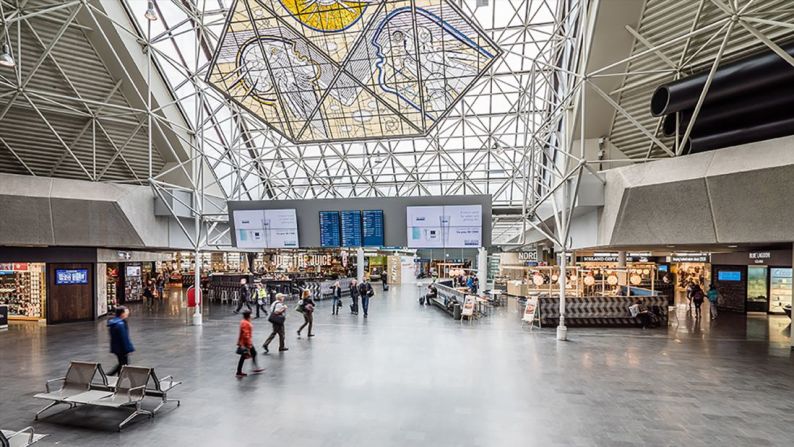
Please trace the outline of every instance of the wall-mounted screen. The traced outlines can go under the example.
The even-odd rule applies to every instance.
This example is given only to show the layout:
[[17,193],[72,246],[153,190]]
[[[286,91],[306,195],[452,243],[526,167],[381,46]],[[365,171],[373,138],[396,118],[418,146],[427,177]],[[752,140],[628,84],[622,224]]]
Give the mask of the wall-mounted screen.
[[295,209],[270,209],[268,210],[233,210],[233,217],[237,246],[239,248],[299,248],[297,218]]
[[358,247],[362,246],[362,234],[361,211],[357,210],[352,210],[348,211],[341,211],[341,223],[342,245],[344,247]]
[[741,281],[741,271],[734,271],[720,270],[717,275],[719,281]]
[[473,248],[480,247],[482,243],[482,207],[478,205],[460,205],[456,206],[432,206],[406,207],[407,223],[407,235],[408,247],[413,248]]
[[668,265],[664,264],[659,264],[658,267],[658,271],[661,272],[667,272],[668,270]]
[[56,269],[55,274],[55,281],[56,285],[88,284],[88,269]]
[[127,265],[126,268],[125,273],[127,277],[140,277],[141,275],[141,266],[139,265]]
[[336,211],[320,211],[320,237],[321,247],[340,247],[341,243],[340,234],[340,213]]
[[384,229],[384,214],[383,210],[364,210],[362,213],[363,241],[363,245],[369,247],[378,246],[376,247],[385,246]]

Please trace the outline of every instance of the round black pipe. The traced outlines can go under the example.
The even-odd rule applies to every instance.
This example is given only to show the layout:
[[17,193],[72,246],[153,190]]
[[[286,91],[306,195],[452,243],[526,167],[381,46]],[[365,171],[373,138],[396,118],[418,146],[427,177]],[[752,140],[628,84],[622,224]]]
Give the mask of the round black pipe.
[[747,127],[739,127],[713,134],[693,137],[688,141],[689,149],[689,153],[696,153],[760,141],[786,136],[794,134],[794,116],[776,121]]
[[[706,97],[704,104],[740,94],[749,89],[784,82],[794,82],[794,67],[771,50],[748,56],[717,69]],[[654,93],[651,99],[651,114],[657,117],[695,107],[707,81],[709,72],[705,71],[688,77],[659,86]],[[794,43],[787,43],[781,47],[788,54],[794,56]]]
[[[790,116],[794,110],[794,83],[789,84],[777,85],[757,91],[749,92],[742,96],[714,103],[703,107],[700,112],[691,135],[722,132],[736,125],[745,127],[748,123],[759,124],[779,120],[781,116]],[[663,120],[662,131],[665,136],[673,136],[676,131],[676,115],[680,121],[678,130],[680,134],[684,133],[691,119],[693,111],[690,109],[668,115]]]

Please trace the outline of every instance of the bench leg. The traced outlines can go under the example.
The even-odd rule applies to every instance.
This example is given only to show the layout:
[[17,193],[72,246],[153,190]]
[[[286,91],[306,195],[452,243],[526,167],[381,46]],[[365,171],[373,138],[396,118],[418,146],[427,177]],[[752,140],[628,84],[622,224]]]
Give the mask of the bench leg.
[[58,401],[52,401],[52,402],[40,410],[35,414],[34,420],[38,420],[40,414],[49,409],[59,404],[68,404],[69,408],[73,408],[73,404],[68,402]]
[[181,404],[180,400],[170,400],[167,398],[167,394],[164,393],[161,402],[152,411],[153,415],[157,413],[166,403],[171,402],[176,402],[179,407]]
[[123,421],[119,424],[118,429],[120,432],[124,425],[125,425],[132,421],[133,419],[139,415],[147,414],[150,418],[153,417],[153,413],[151,411],[139,409],[136,409],[134,412]]

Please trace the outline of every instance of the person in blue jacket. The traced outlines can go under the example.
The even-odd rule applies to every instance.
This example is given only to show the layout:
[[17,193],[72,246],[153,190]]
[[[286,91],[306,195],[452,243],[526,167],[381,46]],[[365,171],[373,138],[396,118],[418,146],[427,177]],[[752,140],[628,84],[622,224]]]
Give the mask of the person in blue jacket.
[[118,365],[108,372],[108,375],[117,375],[122,366],[129,364],[129,354],[136,351],[130,340],[129,335],[129,328],[126,320],[130,314],[129,309],[123,306],[116,307],[114,313],[115,317],[110,319],[107,323],[110,335],[110,352],[116,355],[118,361]]

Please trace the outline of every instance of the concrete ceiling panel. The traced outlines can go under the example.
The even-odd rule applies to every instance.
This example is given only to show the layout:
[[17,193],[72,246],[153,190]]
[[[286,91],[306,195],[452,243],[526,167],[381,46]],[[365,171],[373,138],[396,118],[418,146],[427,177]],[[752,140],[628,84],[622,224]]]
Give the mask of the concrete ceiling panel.
[[17,195],[8,195],[2,194],[0,198],[0,245],[16,245],[23,241],[25,245],[49,245],[54,243],[54,237],[50,212],[49,199],[45,198],[34,198]]
[[743,243],[789,241],[794,240],[794,209],[791,205],[791,199],[794,195],[794,165],[736,173],[708,178],[707,182],[713,210],[717,235],[720,242],[731,243]]
[[85,200],[63,199],[53,199],[51,203],[55,240],[55,244],[69,246],[141,247],[145,245],[119,206],[113,202],[102,202]]
[[621,208],[610,243],[614,245],[647,245],[717,243],[705,179],[698,179],[665,184],[653,185],[631,188],[624,191]]

